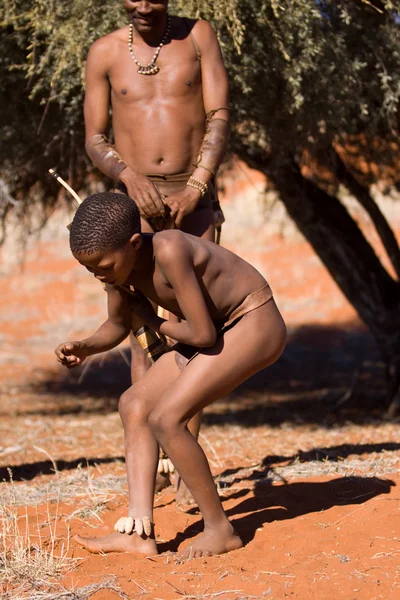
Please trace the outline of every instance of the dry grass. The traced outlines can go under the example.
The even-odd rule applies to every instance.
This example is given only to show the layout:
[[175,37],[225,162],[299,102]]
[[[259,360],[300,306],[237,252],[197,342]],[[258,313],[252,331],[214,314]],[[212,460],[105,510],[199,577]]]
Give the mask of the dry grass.
[[302,463],[301,460],[296,460],[292,463],[288,465],[273,467],[270,468],[269,478],[272,481],[286,481],[298,478],[316,477],[323,476],[341,476],[350,477],[355,475],[370,476],[380,476],[394,472],[398,472],[399,468],[400,459],[398,455],[391,457],[386,454],[380,455],[375,453],[364,459],[357,458],[343,459],[334,462],[329,459]]
[[[48,591],[38,590],[23,596],[23,600],[86,600],[101,590],[109,590],[125,600],[129,600],[129,598],[120,588],[116,583],[114,577],[108,580],[94,584],[92,584],[78,588],[68,589],[62,586],[56,585],[53,590]],[[7,592],[2,598],[5,600],[22,600],[22,598],[17,590],[17,592]]]
[[58,515],[58,503],[52,504],[47,503],[45,518],[36,510],[33,514],[28,514],[27,506],[22,514],[16,506],[0,505],[1,538],[0,543],[0,583],[4,598],[11,598],[40,597],[31,595],[31,592],[48,591],[59,577],[75,567],[80,560],[68,557],[70,537],[68,527],[64,539],[59,539],[57,531]]
[[92,469],[79,467],[70,475],[62,477],[58,474],[56,478],[41,484],[34,484],[16,483],[5,482],[0,483],[0,494],[3,505],[21,506],[42,504],[48,501],[66,501],[73,498],[75,502],[77,498],[83,498],[86,509],[98,512],[99,508],[119,493],[123,492],[126,484],[126,476],[116,476],[109,474],[94,478]]
[[[114,579],[74,589],[67,589],[59,584],[59,579],[68,572],[76,568],[81,559],[70,558],[70,536],[69,521],[73,518],[82,518],[95,517],[100,521],[99,513],[106,507],[107,502],[121,490],[126,480],[125,476],[118,478],[110,476],[94,478],[92,470],[79,468],[73,475],[62,478],[54,460],[48,455],[53,464],[55,477],[52,482],[41,486],[14,483],[10,470],[10,481],[1,485],[0,522],[1,526],[0,549],[0,597],[5,600],[84,600],[101,590],[110,590],[122,598],[128,598],[116,584]],[[59,509],[60,501],[72,497],[81,497],[84,504],[66,519],[60,520]],[[60,534],[60,527],[65,527]]]

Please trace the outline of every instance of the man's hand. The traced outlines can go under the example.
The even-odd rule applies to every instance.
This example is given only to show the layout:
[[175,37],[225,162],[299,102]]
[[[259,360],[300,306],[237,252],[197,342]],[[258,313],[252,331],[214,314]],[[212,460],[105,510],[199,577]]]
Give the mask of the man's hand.
[[165,207],[159,194],[153,183],[145,176],[138,173],[129,167],[127,167],[119,174],[119,180],[126,186],[128,194],[136,203],[142,216],[148,219],[165,215]]
[[200,199],[200,192],[196,189],[186,185],[183,190],[165,197],[165,202],[171,211],[170,215],[173,219],[178,229],[180,227],[185,216],[191,214],[195,210]]
[[85,342],[77,341],[72,342],[68,342],[60,344],[56,349],[55,352],[58,362],[70,369],[81,365],[89,354],[88,349]]

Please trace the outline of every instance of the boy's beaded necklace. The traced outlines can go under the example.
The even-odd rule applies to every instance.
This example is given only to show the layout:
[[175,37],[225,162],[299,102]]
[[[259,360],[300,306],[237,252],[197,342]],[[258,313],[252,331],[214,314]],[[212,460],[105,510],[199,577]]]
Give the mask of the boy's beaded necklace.
[[129,35],[128,46],[131,57],[137,66],[138,67],[137,72],[143,75],[155,75],[160,71],[159,67],[155,64],[162,47],[168,39],[171,28],[171,21],[169,15],[167,15],[167,25],[165,33],[150,62],[146,65],[142,65],[136,58],[133,52],[133,24],[134,23],[130,22],[129,29]]

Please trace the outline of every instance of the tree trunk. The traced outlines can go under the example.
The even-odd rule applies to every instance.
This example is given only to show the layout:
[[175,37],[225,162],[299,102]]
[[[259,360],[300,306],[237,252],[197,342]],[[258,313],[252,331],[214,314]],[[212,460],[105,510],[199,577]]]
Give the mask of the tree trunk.
[[272,177],[289,214],[315,250],[340,288],[365,322],[377,340],[385,357],[389,358],[400,353],[400,337],[397,332],[400,321],[400,285],[392,279],[380,262],[374,251],[351,216],[337,198],[331,196],[303,177],[297,164],[293,160],[268,175]]
[[370,217],[382,242],[394,269],[398,280],[400,280],[400,250],[395,236],[391,228],[384,215],[370,194],[368,189],[357,180],[342,160],[340,156],[336,152],[336,175],[338,179],[358,201],[364,208]]
[[353,219],[339,200],[320,189],[311,181],[304,178],[294,158],[290,158],[276,166],[263,164],[253,155],[251,159],[247,156],[249,165],[263,172],[274,183],[289,214],[322,261],[343,293],[354,307],[377,341],[383,358],[387,365],[392,387],[389,400],[394,399],[391,406],[393,415],[400,407],[400,320],[400,284],[391,277],[382,265],[374,251]]

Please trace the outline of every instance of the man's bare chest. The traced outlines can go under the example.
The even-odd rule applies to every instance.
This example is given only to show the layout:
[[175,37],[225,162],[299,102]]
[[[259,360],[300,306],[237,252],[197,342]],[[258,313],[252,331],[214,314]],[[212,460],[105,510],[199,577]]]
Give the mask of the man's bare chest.
[[[170,98],[195,96],[201,91],[201,66],[192,46],[188,40],[180,40],[162,48],[156,63],[160,70],[156,75],[143,75],[138,72],[138,65],[134,62],[126,47],[126,51],[122,48],[118,54],[118,59],[113,64],[109,71],[109,77],[112,93],[112,102],[129,103],[157,98],[166,100]],[[152,53],[148,53],[148,47],[143,53],[143,56],[137,52],[137,57],[141,64],[145,65],[152,59]]]

